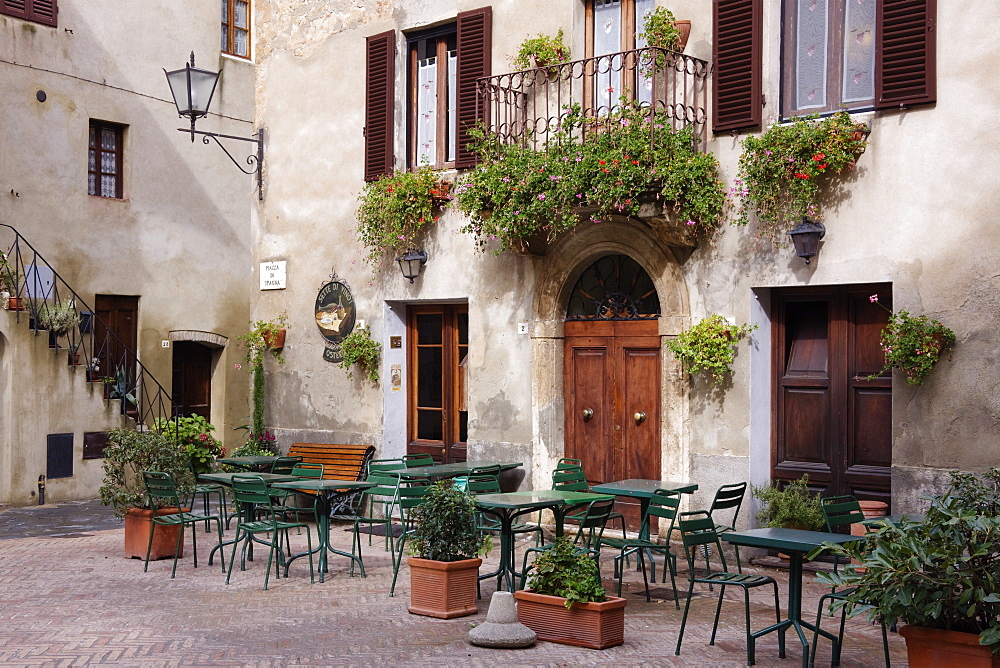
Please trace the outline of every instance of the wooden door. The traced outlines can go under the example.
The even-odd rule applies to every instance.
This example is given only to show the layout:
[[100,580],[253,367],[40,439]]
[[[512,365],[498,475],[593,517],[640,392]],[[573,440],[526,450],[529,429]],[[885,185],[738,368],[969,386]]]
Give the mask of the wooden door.
[[[885,374],[868,381],[870,375],[880,373],[884,360],[878,336],[888,319],[892,293],[890,283],[781,290],[775,293],[773,340],[774,378],[774,440],[772,450],[772,479],[793,480],[808,472],[811,486],[825,496],[851,494],[863,499],[890,502],[891,432],[891,375]],[[877,293],[878,302],[870,300]]]
[[[581,459],[589,481],[593,484],[633,478],[660,480],[660,345],[657,320],[628,321],[572,321],[566,323],[564,378],[566,457]],[[619,498],[617,503],[631,527],[637,528],[640,520],[637,502]]]
[[212,349],[196,342],[178,341],[173,343],[172,396],[175,414],[186,417],[195,414],[211,421],[211,389]]

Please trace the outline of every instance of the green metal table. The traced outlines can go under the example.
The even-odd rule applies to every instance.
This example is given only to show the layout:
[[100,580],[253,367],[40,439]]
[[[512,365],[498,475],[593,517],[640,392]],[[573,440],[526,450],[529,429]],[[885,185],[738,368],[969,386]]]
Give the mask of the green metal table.
[[[232,480],[234,476],[246,476],[251,475],[262,478],[268,484],[279,482],[298,481],[299,477],[284,474],[236,472],[223,473],[217,472],[197,475],[200,481],[221,484],[228,487],[232,487]],[[215,551],[220,549],[225,545],[235,545],[235,540],[226,541],[214,547],[210,553],[208,562],[211,566]],[[245,504],[241,510],[244,518],[252,519],[253,511],[252,504]],[[248,550],[248,557],[252,562],[252,542]],[[265,544],[256,537],[252,540]]]
[[736,545],[772,549],[776,549],[789,555],[789,562],[787,619],[752,634],[756,638],[774,631],[783,631],[790,626],[794,627],[803,647],[802,664],[804,668],[808,665],[809,653],[809,644],[802,629],[803,626],[832,640],[836,655],[837,636],[816,627],[802,618],[801,603],[802,590],[803,556],[824,543],[834,543],[841,544],[856,541],[860,537],[843,534],[780,528],[759,528],[750,530],[727,532],[720,535],[723,540]]
[[590,492],[578,492],[554,490],[540,490],[493,494],[484,494],[476,497],[477,507],[484,512],[494,516],[500,521],[501,552],[499,568],[497,572],[480,576],[480,580],[494,575],[498,577],[498,591],[502,585],[502,581],[506,578],[509,592],[513,593],[516,586],[514,577],[519,575],[515,563],[513,527],[514,520],[521,515],[543,509],[551,509],[556,517],[556,537],[563,536],[563,523],[567,511],[572,507],[598,500],[614,498],[610,495]]
[[275,456],[239,456],[235,457],[222,458],[215,460],[219,463],[241,468],[245,471],[251,471],[262,472],[269,471],[273,462],[279,457]]
[[377,486],[374,482],[327,479],[309,479],[292,482],[280,482],[270,485],[271,487],[307,493],[316,497],[317,531],[319,535],[318,546],[311,552],[305,552],[291,556],[285,562],[285,574],[287,578],[290,563],[300,557],[319,552],[320,583],[324,582],[324,577],[327,570],[327,551],[351,559],[351,574],[353,574],[354,561],[358,563],[362,578],[366,576],[361,556],[336,550],[329,543],[329,520],[332,506],[340,499],[361,490],[368,489]]
[[590,489],[595,492],[635,498],[639,499],[642,522],[639,532],[639,539],[648,540],[650,535],[650,528],[646,521],[646,512],[648,508],[650,499],[656,489],[663,489],[688,494],[697,491],[698,485],[694,483],[684,483],[662,480],[629,479],[625,480],[593,485]]
[[393,469],[381,472],[384,474],[396,476],[404,479],[409,478],[428,478],[441,479],[469,475],[474,468],[482,468],[499,466],[501,471],[511,470],[522,466],[522,462],[508,462],[484,460],[472,461],[418,467]]

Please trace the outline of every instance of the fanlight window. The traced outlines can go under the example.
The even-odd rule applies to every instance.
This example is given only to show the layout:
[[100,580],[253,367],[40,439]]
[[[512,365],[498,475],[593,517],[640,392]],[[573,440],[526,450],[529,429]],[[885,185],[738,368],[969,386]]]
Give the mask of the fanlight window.
[[608,255],[597,260],[583,272],[572,291],[567,306],[567,320],[645,320],[658,318],[660,314],[660,304],[653,282],[646,272],[636,261],[625,255]]

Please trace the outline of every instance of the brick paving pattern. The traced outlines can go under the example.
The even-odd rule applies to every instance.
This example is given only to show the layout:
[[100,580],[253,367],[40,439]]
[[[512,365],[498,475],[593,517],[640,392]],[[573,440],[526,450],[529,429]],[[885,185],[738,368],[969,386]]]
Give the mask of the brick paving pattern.
[[[188,536],[176,579],[169,578],[170,560],[153,562],[144,574],[141,561],[123,558],[123,529],[110,510],[92,502],[0,511],[0,580],[0,666],[378,666],[382,665],[443,666],[565,666],[608,664],[622,666],[743,666],[746,658],[739,593],[727,594],[715,647],[708,644],[716,599],[706,591],[695,595],[681,656],[673,656],[681,614],[669,600],[645,601],[640,573],[628,571],[625,645],[600,651],[542,642],[522,650],[497,650],[471,646],[465,637],[472,625],[483,622],[495,582],[484,583],[479,615],[453,620],[438,620],[408,614],[408,574],[402,571],[395,598],[387,596],[393,568],[379,536],[363,549],[368,578],[349,577],[347,560],[332,556],[326,583],[309,584],[307,560],[296,560],[287,579],[271,579],[268,591],[262,590],[265,563],[260,556],[241,573],[238,562],[228,587],[218,561],[210,568],[206,560],[212,535],[199,533],[199,568],[193,569]],[[880,630],[856,618],[849,620],[842,666],[882,666]],[[789,635],[787,659],[778,659],[775,635],[758,640],[757,666],[801,666],[801,648]],[[762,626],[772,617],[763,592],[752,594],[752,624]],[[825,591],[807,572],[803,609],[814,615],[819,596]],[[906,666],[904,642],[897,634],[889,634],[893,666]],[[350,534],[337,525],[332,539],[339,548],[350,551]],[[757,565],[750,570],[776,576],[785,596],[785,571]],[[830,665],[829,642],[821,643],[816,665]],[[610,558],[602,566],[609,592],[614,588]],[[293,548],[305,546],[305,536],[291,534]],[[657,585],[655,593],[669,597],[669,585]],[[677,584],[686,592],[686,573],[682,568]],[[495,566],[498,548],[483,567]],[[828,617],[823,625],[835,630],[836,620]]]

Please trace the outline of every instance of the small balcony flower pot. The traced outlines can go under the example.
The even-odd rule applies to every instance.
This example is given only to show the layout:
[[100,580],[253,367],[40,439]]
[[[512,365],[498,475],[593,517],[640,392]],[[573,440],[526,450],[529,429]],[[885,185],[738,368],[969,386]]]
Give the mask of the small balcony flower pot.
[[[124,545],[126,558],[132,558],[145,559],[150,533],[153,529],[152,519],[153,511],[149,509],[135,508],[129,509],[125,517],[125,534]],[[150,560],[173,558],[177,542],[178,533],[182,528],[178,526],[157,526],[150,554]],[[162,508],[157,511],[157,515],[164,515],[178,512],[178,508]],[[178,557],[183,557],[183,539]]]
[[609,596],[602,602],[575,603],[567,610],[564,598],[539,594],[529,590],[521,590],[514,593],[517,602],[518,621],[535,631],[537,639],[594,649],[602,649],[624,644],[624,614],[627,601],[623,598]]
[[282,350],[285,344],[286,332],[286,328],[279,328],[276,333],[272,334],[268,332],[263,333],[263,337],[266,344],[270,350],[278,351]]
[[80,352],[72,352],[68,352],[68,364],[72,366],[80,365]]
[[20,311],[24,310],[22,297],[8,297],[8,309],[15,311]]
[[478,558],[447,562],[411,557],[408,561],[411,585],[409,613],[447,619],[475,614],[479,611],[476,602],[478,574],[482,559]]
[[904,638],[906,643],[909,668],[1000,668],[1000,660],[993,655],[989,646],[979,644],[979,634],[954,631],[910,625],[900,627],[899,632]]

